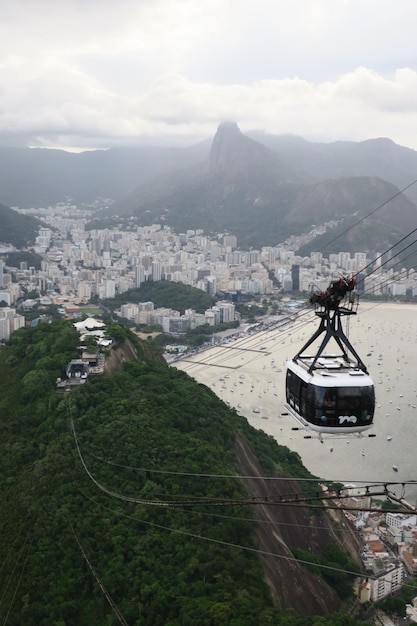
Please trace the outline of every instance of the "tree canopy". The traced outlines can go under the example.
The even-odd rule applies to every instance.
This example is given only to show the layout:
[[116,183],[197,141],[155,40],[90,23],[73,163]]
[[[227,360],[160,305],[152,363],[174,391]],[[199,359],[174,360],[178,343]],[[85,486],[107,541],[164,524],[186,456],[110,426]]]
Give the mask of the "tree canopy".
[[110,375],[93,377],[85,384],[65,395],[54,390],[56,377],[63,374],[67,361],[77,355],[78,336],[71,323],[60,320],[18,330],[0,351],[0,591],[0,618],[12,626],[89,626],[124,623],[134,626],[183,625],[195,626],[312,625],[352,625],[360,623],[343,615],[309,618],[274,608],[256,553],[254,512],[245,504],[211,507],[206,500],[222,498],[238,500],[246,495],[242,482],[236,479],[238,468],[233,446],[236,431],[244,432],[251,440],[267,472],[290,461],[289,472],[306,472],[295,454],[249,426],[248,422],[231,410],[207,388],[196,383],[184,373],[143,355],[140,342],[132,335],[129,340],[136,343],[139,358],[124,362],[123,369]]
[[199,313],[203,313],[214,304],[214,298],[202,290],[180,282],[161,280],[163,281],[151,281],[143,283],[138,289],[131,289],[120,294],[113,298],[104,301],[105,306],[109,308],[116,308],[125,303],[154,302],[155,308],[164,307],[171,308],[179,311],[182,315],[186,309],[190,308]]

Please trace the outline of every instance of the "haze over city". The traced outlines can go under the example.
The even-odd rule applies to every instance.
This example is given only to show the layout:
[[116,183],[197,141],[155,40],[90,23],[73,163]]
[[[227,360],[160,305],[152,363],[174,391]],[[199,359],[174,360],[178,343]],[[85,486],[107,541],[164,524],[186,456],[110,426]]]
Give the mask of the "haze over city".
[[243,132],[255,129],[276,134],[294,133],[312,141],[362,140],[386,136],[399,144],[417,150],[417,82],[415,32],[417,5],[413,0],[297,0],[291,3],[281,0],[130,0],[119,1],[41,0],[29,3],[22,0],[3,0],[0,46],[0,145],[52,147],[79,150],[145,143],[188,144],[212,136],[221,120],[236,120]]

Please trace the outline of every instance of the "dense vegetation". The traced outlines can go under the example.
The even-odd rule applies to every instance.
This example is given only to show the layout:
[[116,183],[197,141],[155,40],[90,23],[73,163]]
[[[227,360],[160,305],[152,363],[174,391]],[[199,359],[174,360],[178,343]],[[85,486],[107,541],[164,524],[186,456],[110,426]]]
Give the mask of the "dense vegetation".
[[[198,502],[199,498],[241,498],[245,495],[241,483],[232,476],[239,471],[232,447],[236,431],[244,432],[263,461],[265,473],[281,467],[294,474],[306,473],[297,456],[249,426],[245,420],[229,409],[208,389],[189,378],[186,374],[144,357],[139,341],[136,345],[140,359],[126,362],[122,371],[93,379],[66,396],[55,392],[55,378],[64,373],[67,361],[77,355],[78,336],[69,322],[57,321],[19,330],[0,352],[0,619],[10,626],[99,626],[126,623],[132,626],[216,625],[247,626],[270,624],[300,626],[357,624],[348,616],[308,618],[274,609],[255,553],[235,546],[254,547],[254,512],[241,504],[214,507]],[[136,339],[115,324],[109,333],[121,340],[128,335],[132,343]]]
[[[325,250],[326,256],[340,252],[340,241],[343,240],[343,249],[348,251],[352,254],[358,251],[367,252],[371,257],[375,257],[376,253],[371,254],[375,250],[384,250],[389,246],[393,246],[396,241],[401,240],[403,233],[400,229],[375,220],[367,219],[358,223],[358,215],[355,213],[354,215],[341,219],[337,225],[323,234],[314,238],[314,240],[302,246],[296,251],[297,255],[304,257],[309,255],[318,249]],[[410,250],[402,255],[404,259],[410,255]],[[390,257],[395,257],[392,252]],[[412,267],[412,262],[408,267]],[[399,265],[400,269],[404,265]],[[382,262],[388,259],[384,258]],[[395,261],[391,263],[394,265]]]
[[39,232],[39,229],[42,224],[39,220],[31,216],[22,215],[8,207],[0,203],[0,243],[10,244],[17,248],[22,248],[35,242],[35,239]]
[[[314,564],[312,571],[317,573],[332,586],[336,589],[338,593],[342,598],[351,596],[352,590],[352,583],[351,578],[347,572],[358,572],[360,571],[356,563],[335,543],[329,543],[322,558],[310,552],[297,548],[293,549],[293,553],[298,559]],[[337,571],[328,568],[336,568]]]
[[28,268],[30,267],[34,267],[38,270],[40,270],[43,257],[33,251],[19,251],[15,252],[7,253],[6,264],[11,267],[20,268],[20,263],[25,262]]
[[171,308],[184,314],[185,309],[193,309],[199,313],[204,313],[204,311],[214,305],[214,298],[205,292],[192,286],[174,282],[162,280],[163,281],[151,281],[143,283],[140,288],[129,290],[118,295],[114,298],[106,300],[102,303],[107,307],[112,309],[119,308],[122,304],[127,303],[154,302],[155,308],[164,307]]

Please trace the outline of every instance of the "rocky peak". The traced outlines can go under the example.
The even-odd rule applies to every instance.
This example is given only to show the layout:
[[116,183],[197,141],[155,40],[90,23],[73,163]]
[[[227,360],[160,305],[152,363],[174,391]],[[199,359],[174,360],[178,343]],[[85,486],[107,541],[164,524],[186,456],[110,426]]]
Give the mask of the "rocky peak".
[[209,158],[209,170],[212,175],[221,174],[226,176],[226,178],[232,178],[238,174],[251,172],[256,164],[268,157],[269,149],[255,141],[242,134],[236,122],[227,121],[220,124],[213,140]]
[[232,137],[243,136],[236,122],[232,121],[225,121],[220,123],[217,131],[216,136],[223,137],[227,136]]
[[217,174],[228,169],[230,165],[235,164],[239,159],[241,143],[245,139],[240,130],[235,122],[222,122],[219,126],[213,140],[209,158],[210,174]]

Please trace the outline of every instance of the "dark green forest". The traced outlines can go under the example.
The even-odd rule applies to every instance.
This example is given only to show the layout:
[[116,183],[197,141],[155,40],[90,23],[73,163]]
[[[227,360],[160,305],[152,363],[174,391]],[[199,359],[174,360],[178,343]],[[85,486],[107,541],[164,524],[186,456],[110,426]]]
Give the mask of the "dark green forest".
[[38,270],[42,269],[41,268],[41,264],[43,259],[41,255],[38,254],[33,251],[22,251],[9,252],[6,257],[6,262],[9,267],[20,268],[20,263],[24,262],[27,263],[27,267],[34,267]]
[[39,231],[40,226],[42,226],[42,222],[36,218],[28,215],[23,215],[5,205],[0,204],[0,225],[1,239],[2,243],[10,244],[17,248],[21,248],[34,243]]
[[90,378],[87,383],[65,395],[55,391],[56,378],[63,375],[68,360],[77,356],[78,336],[70,322],[60,320],[16,330],[8,344],[0,348],[0,622],[9,626],[97,626],[123,624],[131,626],[258,626],[269,624],[291,626],[353,626],[360,623],[345,615],[306,617],[274,607],[256,552],[254,509],[241,503],[209,507],[207,499],[242,499],[247,495],[240,480],[235,478],[239,471],[233,445],[236,433],[245,433],[268,474],[279,468],[295,476],[308,475],[296,455],[247,423],[206,388],[182,373],[146,356],[141,343],[125,329],[118,334],[121,341],[125,332],[136,347],[138,358],[125,362],[122,370]]
[[215,301],[213,297],[200,289],[187,285],[170,281],[163,280],[161,281],[151,281],[143,283],[139,289],[131,289],[118,295],[114,298],[102,301],[106,307],[111,309],[118,308],[125,303],[153,302],[156,308],[165,307],[180,311],[182,315],[186,309],[190,308],[200,313],[213,306]]

